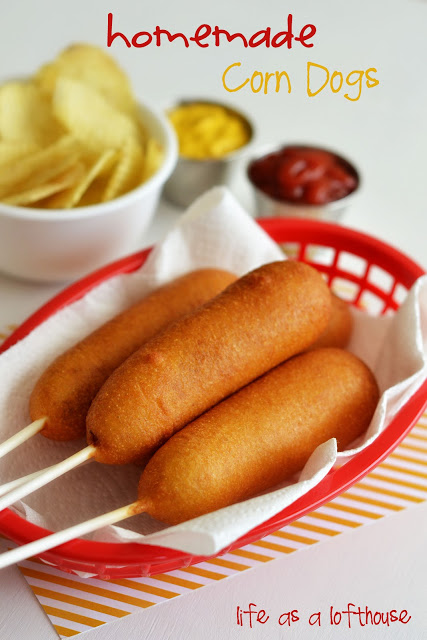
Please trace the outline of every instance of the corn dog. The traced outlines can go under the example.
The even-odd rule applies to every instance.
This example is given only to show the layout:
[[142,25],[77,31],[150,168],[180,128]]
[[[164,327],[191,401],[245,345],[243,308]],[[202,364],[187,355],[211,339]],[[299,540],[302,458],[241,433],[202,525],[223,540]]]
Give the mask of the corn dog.
[[65,441],[85,436],[85,421],[87,412],[92,401],[99,389],[114,369],[147,340],[172,321],[196,308],[217,294],[237,278],[227,271],[215,269],[201,269],[189,273],[159,288],[137,303],[105,324],[54,360],[38,380],[30,397],[30,413],[32,421],[47,416],[47,421],[41,432],[46,438]]
[[274,369],[208,411],[172,437],[151,458],[141,476],[138,492],[138,509],[165,523],[176,524],[246,499],[273,487],[288,478],[301,469],[317,446],[333,437],[337,438],[339,451],[350,443],[368,427],[379,398],[378,388],[372,373],[357,357],[343,350],[330,348],[311,351],[295,357]]
[[177,524],[274,488],[303,466],[316,446],[335,436],[340,449],[366,429],[374,412],[379,395],[376,383],[369,369],[352,354],[338,349],[318,349],[292,358],[217,405],[169,439],[154,455],[142,473],[138,489],[138,499],[132,503],[4,553],[0,558],[0,569],[27,559],[105,526],[119,522],[143,511],[168,524]]
[[348,344],[350,340],[353,324],[352,318],[348,304],[336,295],[332,293],[332,302],[330,320],[325,330],[321,335],[309,348],[314,349],[324,347],[332,347],[345,348]]
[[175,432],[215,404],[286,359],[307,348],[325,330],[330,314],[331,298],[329,290],[321,275],[313,268],[302,263],[285,261],[267,264],[241,278],[212,300],[167,328],[143,346],[114,371],[95,398],[87,415],[87,441],[95,447],[94,459],[100,462],[115,464],[144,461]]

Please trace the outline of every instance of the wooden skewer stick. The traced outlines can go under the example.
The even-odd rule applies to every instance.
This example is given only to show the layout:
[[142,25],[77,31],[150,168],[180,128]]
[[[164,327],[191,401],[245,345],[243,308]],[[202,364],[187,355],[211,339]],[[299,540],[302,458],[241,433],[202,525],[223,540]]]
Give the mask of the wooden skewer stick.
[[142,511],[141,504],[137,501],[133,503],[110,512],[73,526],[67,529],[46,536],[27,544],[8,551],[0,555],[0,569],[5,568],[11,565],[42,553],[53,548],[105,526],[110,525],[125,519]]
[[14,480],[6,483],[0,486],[0,497],[8,493],[17,487],[21,486],[32,479],[43,473],[44,470],[40,471],[37,471],[20,478]]
[[92,445],[90,445],[64,460],[38,473],[36,477],[31,478],[28,482],[21,484],[1,498],[0,499],[0,511],[33,492],[86,461],[93,457],[96,448]]
[[24,428],[4,442],[0,446],[0,458],[2,457],[26,441],[33,436],[41,431],[46,422],[47,418],[43,417],[33,422]]
[[[52,467],[48,467],[41,470],[32,473],[14,480],[8,482],[0,486],[0,497],[31,480],[31,479],[35,478],[46,471],[47,469]],[[91,462],[89,460],[85,462]]]

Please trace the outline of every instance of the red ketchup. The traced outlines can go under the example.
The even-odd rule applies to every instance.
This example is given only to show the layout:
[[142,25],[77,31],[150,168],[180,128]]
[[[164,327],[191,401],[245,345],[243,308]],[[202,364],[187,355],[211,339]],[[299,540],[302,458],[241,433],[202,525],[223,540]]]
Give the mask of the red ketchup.
[[252,162],[249,167],[248,172],[249,177],[256,187],[274,199],[294,203],[314,205],[322,205],[342,198],[354,191],[358,183],[357,174],[347,162],[329,151],[305,146],[288,146],[262,157]]

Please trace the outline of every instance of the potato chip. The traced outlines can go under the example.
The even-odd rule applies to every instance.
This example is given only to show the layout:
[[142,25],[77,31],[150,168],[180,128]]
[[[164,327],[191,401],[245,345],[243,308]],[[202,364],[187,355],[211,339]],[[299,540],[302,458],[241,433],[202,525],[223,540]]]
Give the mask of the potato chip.
[[52,113],[50,100],[46,97],[40,89],[30,82],[10,82],[0,87],[0,136],[5,140],[22,142],[39,146],[46,146],[58,139],[63,133],[63,129]]
[[125,143],[120,153],[120,158],[102,197],[102,201],[106,202],[133,189],[141,183],[142,179],[142,174],[144,166],[144,156],[141,145],[132,138],[129,138]]
[[118,152],[111,150],[107,150],[89,167],[85,166],[83,174],[77,182],[71,187],[54,195],[45,205],[49,208],[62,208],[67,209],[78,205],[79,202],[92,183],[100,176],[107,172],[112,168],[114,163],[118,156]]
[[7,164],[24,157],[38,150],[38,147],[35,145],[30,143],[13,141],[4,140],[0,140],[0,167]]
[[155,174],[161,165],[163,160],[164,155],[163,150],[161,146],[158,141],[153,138],[149,138],[146,144],[144,164],[141,180],[144,181],[148,180],[151,176]]
[[90,45],[76,44],[66,49],[53,62],[42,67],[34,79],[20,82],[8,82],[0,88],[0,200],[19,206],[34,206],[46,208],[68,208],[95,204],[115,198],[138,186],[157,170],[163,159],[161,147],[148,132],[139,108],[134,99],[127,77],[111,57],[100,49]]
[[26,157],[22,158],[3,167],[0,173],[0,197],[3,199],[7,197],[50,181],[51,180],[68,169],[77,162],[79,154],[79,147],[76,141],[69,136],[62,138],[57,142],[44,149],[37,151]]
[[78,81],[92,88],[102,95],[107,101],[120,110],[132,114],[135,110],[135,103],[129,81],[126,75],[113,59],[100,48],[86,44],[73,44],[62,52],[53,62],[42,67],[36,75],[35,80],[39,86],[49,93],[54,94],[56,83],[59,77],[67,77]]
[[18,206],[25,206],[32,205],[52,195],[62,191],[77,181],[82,174],[84,170],[83,164],[77,164],[72,167],[51,181],[31,188],[4,199],[3,201],[7,204]]
[[105,192],[107,181],[103,178],[96,178],[91,184],[81,198],[78,204],[79,207],[90,206],[102,202],[102,197]]
[[109,149],[120,149],[128,138],[138,139],[139,135],[138,127],[133,120],[113,107],[99,94],[91,88],[75,80],[65,77],[60,77],[57,81],[53,97],[53,110],[55,115],[65,128],[86,146],[95,152],[100,153]]

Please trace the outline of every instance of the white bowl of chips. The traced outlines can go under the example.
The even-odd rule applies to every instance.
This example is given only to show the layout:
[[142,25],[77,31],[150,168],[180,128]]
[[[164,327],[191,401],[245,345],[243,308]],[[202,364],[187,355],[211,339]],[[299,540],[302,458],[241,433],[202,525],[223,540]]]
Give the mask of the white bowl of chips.
[[174,168],[177,158],[176,138],[171,126],[161,112],[134,100],[125,74],[104,52],[88,45],[73,45],[29,80],[9,82],[0,87],[0,270],[17,277],[41,281],[62,281],[74,279],[104,264],[140,248],[143,243],[142,235],[152,219],[164,184]]

